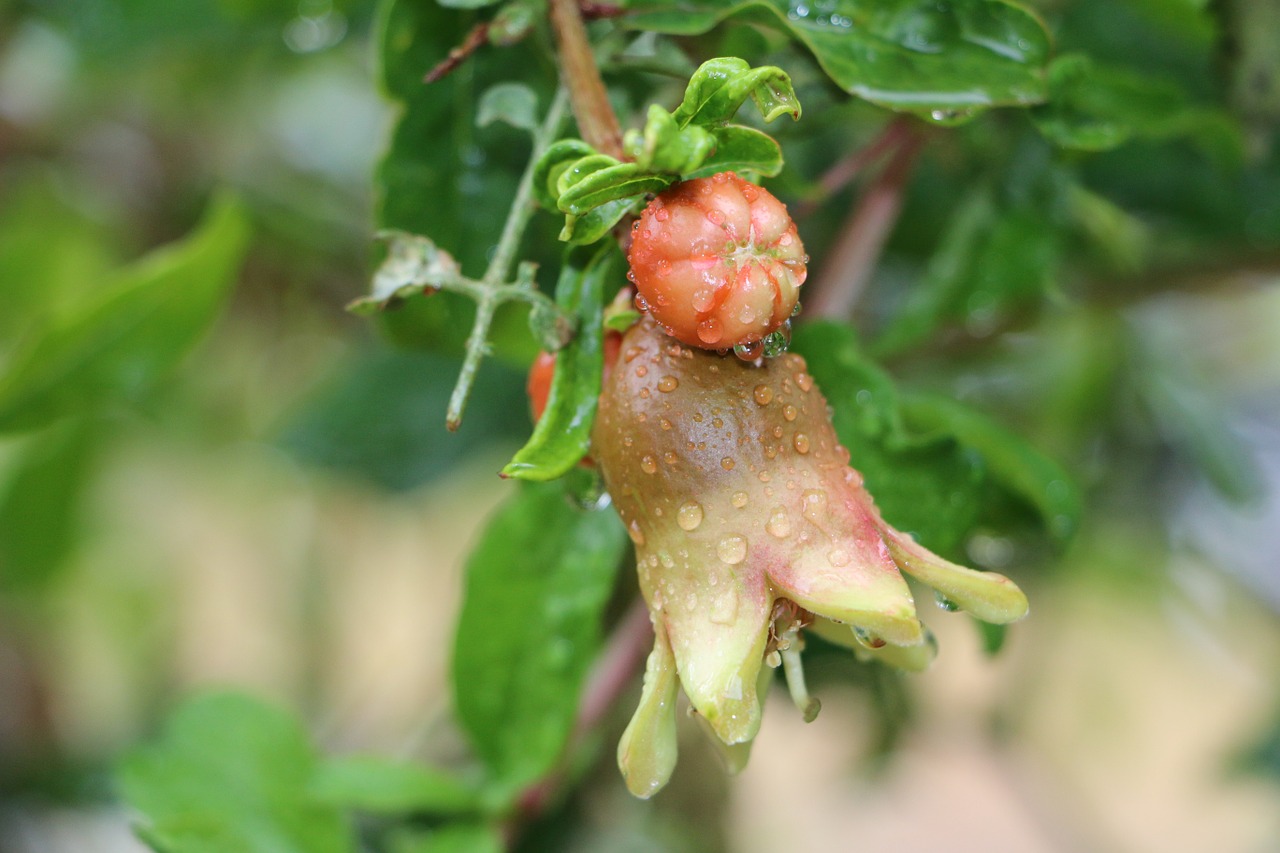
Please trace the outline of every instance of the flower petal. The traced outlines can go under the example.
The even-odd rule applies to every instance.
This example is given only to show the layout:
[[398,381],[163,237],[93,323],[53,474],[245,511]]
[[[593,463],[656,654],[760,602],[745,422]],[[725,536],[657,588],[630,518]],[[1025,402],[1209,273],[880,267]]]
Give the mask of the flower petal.
[[829,642],[852,650],[860,662],[876,662],[911,672],[921,672],[928,668],[936,656],[938,647],[936,639],[928,629],[924,629],[925,641],[920,645],[904,646],[888,643],[878,648],[871,647],[859,640],[852,627],[819,617],[806,630]]
[[674,658],[665,632],[661,626],[655,626],[655,645],[647,660],[642,695],[637,709],[620,740],[617,753],[618,762],[628,788],[635,796],[647,799],[665,786],[673,771],[677,758],[676,705],[678,681]]
[[960,609],[984,621],[999,624],[1013,622],[1027,615],[1029,605],[1025,595],[1011,580],[997,573],[972,570],[943,559],[900,532],[885,524],[882,530],[891,555],[903,571],[935,590]]

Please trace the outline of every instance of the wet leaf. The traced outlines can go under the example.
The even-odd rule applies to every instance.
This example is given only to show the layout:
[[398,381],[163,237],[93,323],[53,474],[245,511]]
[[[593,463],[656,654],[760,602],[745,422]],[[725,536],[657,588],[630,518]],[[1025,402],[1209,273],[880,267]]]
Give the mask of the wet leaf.
[[788,74],[776,66],[751,67],[745,60],[735,57],[719,57],[703,63],[695,72],[686,88],[682,102],[672,114],[677,125],[683,128],[690,125],[701,126],[722,124],[732,119],[748,97],[752,99],[766,123],[786,113],[798,120],[801,114],[801,107]]
[[587,453],[600,390],[603,365],[603,294],[606,283],[620,275],[621,256],[614,246],[608,245],[592,253],[579,250],[568,255],[557,286],[557,302],[565,312],[577,318],[577,330],[573,340],[557,352],[555,370],[545,410],[528,442],[502,471],[503,476],[529,480],[550,480],[564,475]]
[[559,484],[524,484],[490,520],[467,564],[463,605],[454,646],[453,683],[459,721],[502,790],[512,794],[558,762],[574,722],[582,679],[599,646],[601,614],[611,591],[628,538],[611,509],[584,511],[570,504]]
[[938,121],[954,121],[995,105],[1025,106],[1042,102],[1046,95],[1044,72],[1050,49],[1049,37],[1039,19],[1026,9],[1003,0],[834,0],[828,3],[799,4],[789,0],[629,0],[628,26],[678,35],[702,34],[724,19],[738,15],[775,24],[810,49],[825,72],[845,91],[883,106],[917,113]]

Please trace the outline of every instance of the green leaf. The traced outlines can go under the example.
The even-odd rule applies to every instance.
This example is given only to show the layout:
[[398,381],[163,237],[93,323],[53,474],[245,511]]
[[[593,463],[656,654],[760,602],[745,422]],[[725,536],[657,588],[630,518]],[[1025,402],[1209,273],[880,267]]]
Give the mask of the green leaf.
[[636,165],[644,171],[680,174],[691,172],[703,163],[715,148],[716,140],[706,129],[699,126],[681,127],[670,112],[655,104],[650,106],[643,134],[633,130],[628,131],[624,143],[627,153],[635,159]]
[[712,134],[715,140],[714,152],[701,165],[684,176],[687,179],[709,176],[723,171],[750,172],[767,177],[776,176],[783,168],[783,156],[778,143],[769,135],[755,129],[736,125],[728,125],[713,129]]
[[537,113],[537,97],[534,91],[526,85],[517,83],[501,83],[491,87],[481,96],[477,110],[476,125],[484,127],[496,121],[502,121],[516,128],[536,132],[539,124]]
[[605,238],[639,201],[636,197],[627,197],[601,205],[580,216],[566,215],[564,228],[558,237],[574,246],[587,246]]
[[500,828],[490,825],[451,824],[429,831],[403,831],[392,835],[389,845],[389,853],[502,853],[506,848]]
[[591,146],[581,140],[575,139],[564,139],[551,144],[543,153],[535,165],[532,183],[534,193],[541,206],[548,210],[557,210],[557,200],[559,196],[559,180],[564,171],[581,159],[598,154]]
[[546,408],[529,441],[502,470],[503,477],[542,481],[558,478],[567,472],[587,453],[600,390],[603,365],[603,295],[605,284],[619,273],[620,254],[611,243],[592,253],[573,251],[567,257],[557,285],[557,302],[565,312],[577,318],[577,329],[574,339],[557,353],[555,369]]
[[745,60],[734,57],[720,57],[704,62],[695,72],[686,88],[683,101],[672,114],[677,126],[721,124],[733,118],[744,101],[750,96],[767,123],[786,113],[799,120],[801,108],[787,73],[776,66],[751,67]]
[[985,415],[951,399],[935,395],[910,395],[903,400],[904,416],[909,426],[915,429],[942,433],[954,437],[962,445],[976,452],[981,456],[992,479],[1036,509],[1050,534],[1061,544],[1070,538],[1078,527],[1082,511],[1083,501],[1072,477],[1058,464],[1037,450],[1017,434],[999,425]]
[[196,230],[183,241],[155,251],[115,275],[103,285],[97,296],[34,329],[0,373],[0,432],[33,429],[70,414],[89,411],[107,404],[136,400],[148,392],[191,349],[217,316],[233,285],[248,242],[248,224],[241,205],[226,195],[213,200]]
[[624,199],[631,200],[651,192],[659,192],[671,184],[672,178],[643,173],[637,163],[620,163],[605,155],[591,155],[576,162],[563,172],[557,181],[559,192],[557,206],[564,213],[580,216],[599,206]]
[[1056,58],[1048,69],[1049,102],[1032,110],[1030,114],[1037,128],[1053,143],[1066,148],[1089,151],[1099,151],[1113,148],[1136,136],[1159,139],[1200,130],[1211,130],[1224,119],[1208,110],[1193,107],[1177,85],[1150,76],[1100,65],[1083,55],[1071,54]]
[[310,793],[317,801],[346,809],[352,809],[379,814],[423,813],[437,815],[454,815],[474,813],[480,808],[479,792],[476,787],[445,771],[419,764],[370,756],[333,759],[323,762],[317,770],[310,786]]
[[188,702],[171,717],[159,742],[136,749],[123,762],[118,776],[126,801],[144,817],[138,831],[153,847],[166,853],[350,853],[355,849],[351,831],[337,808],[314,800],[308,789],[317,758],[300,724],[288,714],[240,694],[211,694]]
[[570,505],[558,484],[524,484],[491,519],[467,563],[463,606],[454,647],[453,680],[459,721],[507,796],[548,771],[559,759],[573,727],[583,675],[599,647],[601,614],[609,597],[628,538],[612,509],[584,511]]
[[65,424],[33,437],[24,447],[0,497],[0,593],[44,588],[56,579],[74,548],[79,531],[78,518],[82,496],[98,455],[97,427],[84,421]]
[[1034,13],[1005,0],[833,0],[824,3],[798,4],[792,0],[629,0],[628,26],[678,35],[701,34],[732,15],[772,22],[808,47],[828,76],[847,92],[888,108],[914,112],[938,121],[956,120],[993,106],[1038,104],[1046,98],[1044,68],[1050,53],[1049,35]]
[[435,0],[443,7],[457,9],[478,9],[493,5],[501,0]]
[[446,281],[460,277],[462,271],[452,256],[438,247],[427,237],[390,230],[378,233],[379,238],[388,242],[387,256],[373,275],[370,295],[351,302],[346,308],[353,313],[366,315],[398,306],[403,300],[416,295],[433,294]]

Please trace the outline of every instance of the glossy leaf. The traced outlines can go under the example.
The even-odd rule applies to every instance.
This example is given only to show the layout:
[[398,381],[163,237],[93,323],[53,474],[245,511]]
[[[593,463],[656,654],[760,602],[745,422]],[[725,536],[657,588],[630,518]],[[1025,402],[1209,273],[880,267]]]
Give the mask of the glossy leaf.
[[532,132],[536,131],[539,123],[537,112],[537,96],[531,88],[523,84],[515,83],[500,83],[489,88],[481,97],[478,104],[476,121],[478,126],[484,127],[496,121],[502,121],[514,127]]
[[225,195],[214,200],[196,230],[183,241],[157,250],[111,277],[95,297],[34,329],[0,373],[0,433],[36,428],[70,414],[89,411],[104,405],[137,400],[149,391],[192,348],[217,316],[233,285],[248,242],[248,223],[240,204]]
[[624,143],[628,153],[640,168],[646,171],[679,174],[690,172],[697,168],[710,156],[716,145],[715,137],[705,129],[696,125],[682,127],[671,114],[658,105],[651,105],[643,132],[629,131]]
[[998,424],[985,415],[951,399],[935,395],[911,395],[904,399],[904,417],[911,428],[954,436],[959,443],[980,455],[992,479],[1034,507],[1052,536],[1060,543],[1069,539],[1078,527],[1082,510],[1082,498],[1071,476],[1058,464],[1037,450],[1017,434]]
[[709,176],[724,171],[749,172],[768,177],[776,176],[783,168],[782,150],[774,139],[763,132],[743,126],[729,125],[713,129],[712,134],[715,140],[714,152],[700,166],[685,175],[686,179]]
[[423,813],[437,815],[467,814],[476,812],[480,805],[479,793],[476,787],[447,772],[420,764],[369,756],[326,760],[320,765],[311,781],[309,791],[317,801],[343,808],[379,814]]
[[583,676],[600,643],[600,616],[613,588],[616,570],[628,540],[611,509],[584,511],[570,504],[559,484],[524,484],[490,520],[467,564],[464,599],[454,647],[453,680],[458,718],[501,790],[511,794],[552,767],[559,759],[573,725]]
[[941,122],[955,120],[992,106],[1037,104],[1045,99],[1044,67],[1050,52],[1049,36],[1036,16],[1018,5],[1000,0],[842,0],[819,4],[798,4],[789,0],[629,0],[628,26],[687,36],[706,32],[727,17],[757,13],[751,20],[768,20],[807,46],[829,77],[847,92],[883,106],[918,113]]
[[567,215],[559,238],[575,246],[586,246],[603,239],[640,201],[633,197],[625,197],[596,207],[581,216]]
[[801,106],[786,72],[775,66],[752,67],[745,60],[735,57],[719,57],[703,63],[695,72],[686,88],[682,102],[672,114],[677,126],[722,124],[733,118],[744,101],[749,97],[753,100],[765,121],[769,122],[786,113],[798,120],[801,114]]
[[553,143],[543,152],[536,163],[532,181],[534,194],[540,205],[549,210],[556,210],[559,193],[559,180],[564,171],[581,159],[598,153],[592,147],[582,140],[574,139],[564,139]]
[[545,410],[528,442],[503,469],[502,476],[541,481],[558,478],[567,472],[587,453],[600,390],[603,365],[603,294],[606,283],[620,275],[620,255],[613,246],[607,245],[592,254],[579,250],[570,254],[562,270],[557,286],[557,302],[565,312],[577,318],[577,329],[573,340],[557,353],[555,370]]
[[436,0],[440,6],[457,9],[478,9],[493,5],[501,0]]
[[556,204],[562,212],[578,216],[607,203],[625,199],[631,199],[652,192],[659,192],[671,183],[671,178],[644,173],[636,163],[620,163],[614,160],[612,165],[605,165],[604,160],[613,160],[603,155],[594,155],[582,159],[564,171],[557,182],[560,193]]
[[138,748],[123,761],[119,777],[125,800],[143,816],[137,832],[157,850],[169,853],[352,853],[355,848],[351,830],[336,807],[314,799],[308,787],[317,762],[315,753],[299,723],[287,713],[238,694],[212,694],[188,702],[171,717],[159,742]]

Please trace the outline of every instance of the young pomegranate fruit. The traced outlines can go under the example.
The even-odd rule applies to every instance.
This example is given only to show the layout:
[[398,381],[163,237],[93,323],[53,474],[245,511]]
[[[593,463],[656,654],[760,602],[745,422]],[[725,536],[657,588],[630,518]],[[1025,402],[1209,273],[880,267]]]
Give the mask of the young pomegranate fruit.
[[727,171],[711,177],[685,181],[661,193],[647,206],[635,228],[628,258],[640,308],[648,311],[669,334],[687,345],[710,349],[726,349],[760,341],[788,320],[798,300],[798,290],[805,280],[807,257],[784,205],[765,190]]
[[1000,575],[969,570],[944,560],[884,522],[834,433],[825,400],[798,355],[786,354],[757,365],[682,345],[663,334],[652,319],[643,319],[624,336],[620,358],[603,389],[593,435],[593,454],[622,520],[635,544],[640,586],[656,631],[640,705],[619,746],[619,763],[631,792],[646,798],[665,785],[675,764],[676,686],[682,686],[694,710],[738,765],[760,724],[764,666],[784,665],[789,691],[809,719],[818,705],[806,692],[799,654],[806,629],[901,667],[924,668],[933,652],[902,571],[933,588],[949,603],[989,622],[1006,623],[1026,615],[1027,599],[1013,583]]

